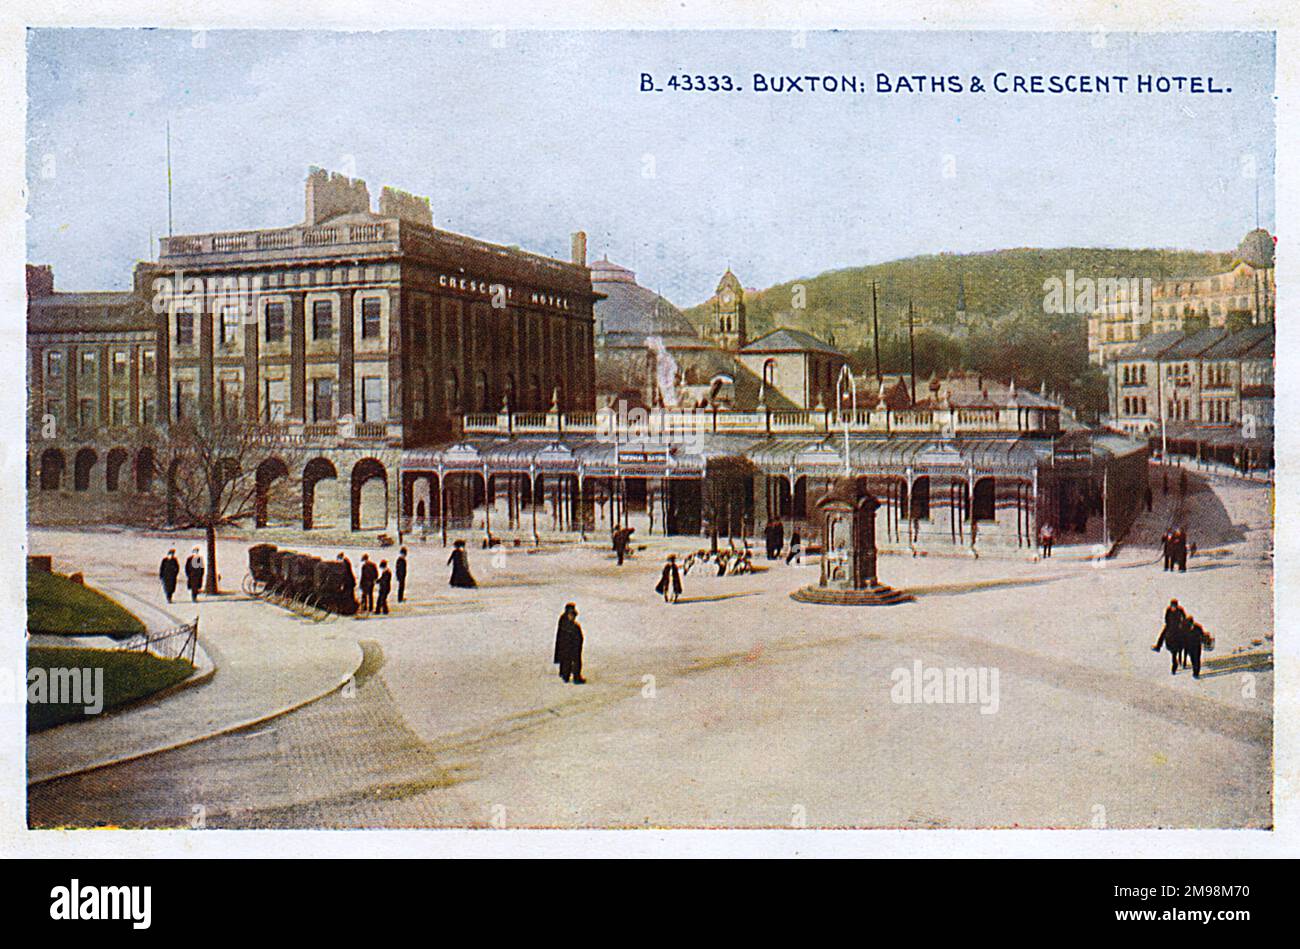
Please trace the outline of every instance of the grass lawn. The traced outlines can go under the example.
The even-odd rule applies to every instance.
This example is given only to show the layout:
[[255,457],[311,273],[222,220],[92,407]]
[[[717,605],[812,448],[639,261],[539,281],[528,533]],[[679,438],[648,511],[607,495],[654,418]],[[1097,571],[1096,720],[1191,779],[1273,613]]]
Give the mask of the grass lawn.
[[73,582],[61,575],[28,569],[27,577],[28,631],[34,634],[73,635],[95,634],[123,637],[145,632],[145,626],[139,618],[103,594]]
[[145,697],[185,679],[194,671],[193,665],[186,659],[165,659],[143,652],[51,646],[28,646],[28,678],[26,684],[28,699],[27,731],[39,731],[62,723],[87,717],[85,706],[92,703],[84,693],[78,703],[53,703],[48,699],[69,697],[65,694],[55,696],[49,686],[42,702],[31,702],[31,672],[44,669],[44,682],[51,684],[56,680],[48,675],[51,669],[92,670],[91,684],[96,677],[93,670],[102,670],[102,689],[96,697],[103,703],[103,712]]

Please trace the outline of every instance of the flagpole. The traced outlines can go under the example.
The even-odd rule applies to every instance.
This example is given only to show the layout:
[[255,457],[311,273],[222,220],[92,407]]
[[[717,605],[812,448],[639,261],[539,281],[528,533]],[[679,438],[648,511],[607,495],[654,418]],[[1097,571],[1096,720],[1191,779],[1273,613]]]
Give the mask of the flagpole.
[[166,126],[166,153],[167,175],[168,219],[168,233],[169,239],[173,234],[173,212],[172,189],[172,173],[170,139],[170,123],[168,119]]

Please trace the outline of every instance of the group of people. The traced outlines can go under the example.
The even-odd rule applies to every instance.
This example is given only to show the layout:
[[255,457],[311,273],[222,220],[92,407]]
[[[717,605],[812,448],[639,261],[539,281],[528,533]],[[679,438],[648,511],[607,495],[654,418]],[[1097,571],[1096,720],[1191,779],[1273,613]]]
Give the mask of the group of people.
[[[765,548],[766,556],[769,561],[780,559],[786,549],[784,524],[779,517],[767,523],[764,530]],[[788,551],[785,558],[787,564],[793,561],[802,562],[802,538],[799,530],[796,526],[791,535]]]
[[[186,585],[190,592],[193,602],[197,602],[202,588],[206,570],[200,548],[195,546],[184,564],[184,570],[186,578]],[[167,602],[171,603],[176,590],[181,568],[175,549],[171,548],[161,562],[159,569],[159,577]]]
[[[1186,572],[1189,552],[1189,546],[1185,531],[1181,528],[1169,528],[1162,536],[1163,571],[1171,571],[1175,569],[1181,572]],[[1192,544],[1190,551],[1194,552],[1195,548]]]
[[359,611],[379,615],[390,613],[388,602],[395,577],[397,585],[397,599],[399,603],[404,601],[408,571],[407,548],[401,547],[395,562],[395,572],[389,568],[387,560],[381,559],[377,566],[366,553],[361,556],[359,578],[354,573],[352,564],[343,551],[337,555],[337,560],[343,564],[350,590],[360,586]]
[[1159,638],[1152,648],[1157,653],[1162,647],[1167,648],[1171,657],[1171,674],[1177,674],[1181,663],[1184,668],[1190,662],[1195,680],[1200,678],[1202,647],[1213,650],[1214,640],[1194,618],[1183,609],[1176,599],[1172,599],[1164,614],[1164,623]]

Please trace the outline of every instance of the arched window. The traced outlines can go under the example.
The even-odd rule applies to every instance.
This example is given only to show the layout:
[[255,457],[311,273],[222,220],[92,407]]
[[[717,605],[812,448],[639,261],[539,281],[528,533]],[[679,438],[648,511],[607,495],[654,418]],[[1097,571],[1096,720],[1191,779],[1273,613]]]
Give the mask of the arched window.
[[77,452],[74,462],[74,489],[78,491],[85,491],[89,489],[92,470],[98,459],[97,453],[92,448],[84,448]]
[[913,482],[910,501],[910,519],[915,520],[928,520],[930,516],[930,480],[928,476],[920,476]]
[[65,464],[64,454],[59,450],[51,448],[41,454],[39,479],[41,490],[57,490],[61,487]]
[[971,517],[974,522],[995,520],[995,479],[991,477],[978,479],[975,485],[971,510]]
[[109,452],[106,463],[105,486],[107,491],[114,492],[118,490],[119,484],[119,476],[122,466],[128,461],[128,455],[125,449],[115,448]]

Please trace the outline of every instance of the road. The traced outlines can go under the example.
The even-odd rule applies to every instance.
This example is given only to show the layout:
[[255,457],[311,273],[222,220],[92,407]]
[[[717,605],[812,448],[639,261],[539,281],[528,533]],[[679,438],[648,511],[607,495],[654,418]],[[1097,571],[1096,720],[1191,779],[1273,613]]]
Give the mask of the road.
[[[668,607],[652,593],[662,550],[643,550],[621,569],[604,550],[471,552],[479,590],[451,591],[439,547],[412,551],[413,600],[385,618],[334,621],[330,632],[356,636],[366,656],[355,685],[258,728],[31,789],[28,817],[34,826],[377,827],[1266,827],[1271,824],[1272,728],[1270,500],[1267,487],[1214,479],[1215,490],[1194,493],[1182,513],[1202,550],[1186,574],[1166,574],[1141,545],[1167,513],[1159,509],[1112,562],[1032,562],[882,557],[882,580],[921,593],[916,603],[872,610],[795,604],[787,594],[815,577],[815,567],[776,566],[748,578],[688,577],[682,603]],[[1150,653],[1164,604],[1176,595],[1219,640],[1203,679],[1170,675],[1166,658]],[[996,702],[902,703],[897,689],[919,668],[996,673]],[[564,685],[549,661],[555,621],[566,600],[577,601],[586,634],[587,686]],[[150,568],[158,539],[124,536],[114,557],[135,575]],[[41,532],[32,546],[75,547],[75,536]],[[267,605],[265,623],[297,622]],[[223,544],[227,565],[242,555],[242,545]]]

